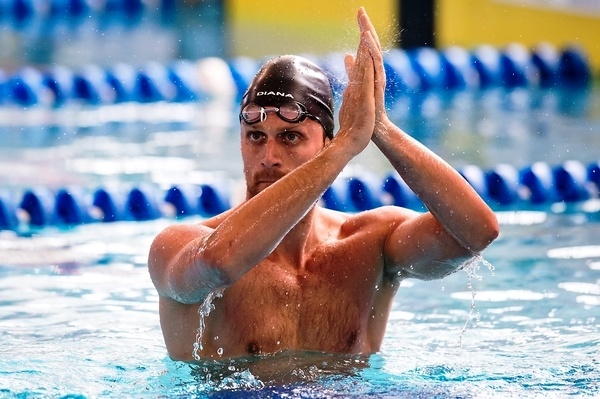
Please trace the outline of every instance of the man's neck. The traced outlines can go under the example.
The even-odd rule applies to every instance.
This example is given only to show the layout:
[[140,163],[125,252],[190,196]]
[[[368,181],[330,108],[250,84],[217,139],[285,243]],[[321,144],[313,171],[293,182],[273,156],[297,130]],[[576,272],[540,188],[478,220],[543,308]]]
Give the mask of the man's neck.
[[289,231],[273,252],[273,255],[280,256],[288,260],[297,266],[303,265],[305,256],[310,255],[310,248],[314,248],[318,242],[317,225],[315,222],[319,212],[316,205]]

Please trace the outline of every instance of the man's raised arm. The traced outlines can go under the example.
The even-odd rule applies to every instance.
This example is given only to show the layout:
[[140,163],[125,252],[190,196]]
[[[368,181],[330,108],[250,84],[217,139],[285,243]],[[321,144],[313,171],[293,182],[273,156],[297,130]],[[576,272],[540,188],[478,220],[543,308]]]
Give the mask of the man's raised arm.
[[[450,261],[463,259],[478,253],[485,249],[498,235],[499,229],[495,214],[461,175],[447,163],[427,148],[404,132],[389,120],[385,108],[385,74],[380,44],[379,51],[374,53],[376,120],[373,141],[408,185],[427,207],[430,212],[407,220],[398,226],[388,239],[389,246],[387,252],[391,258],[392,268],[397,270],[406,269],[408,275],[421,278],[438,278],[448,274]],[[377,35],[366,13],[361,9],[358,16],[361,31],[370,31],[378,44]]]
[[160,233],[152,244],[149,259],[150,274],[160,295],[185,303],[196,303],[202,301],[211,291],[231,285],[270,254],[293,227],[306,215],[351,159],[363,150],[371,140],[375,120],[374,81],[374,71],[371,53],[377,47],[370,32],[362,32],[355,63],[349,70],[349,84],[344,93],[340,114],[340,128],[335,139],[315,156],[236,208],[199,226],[173,226]]

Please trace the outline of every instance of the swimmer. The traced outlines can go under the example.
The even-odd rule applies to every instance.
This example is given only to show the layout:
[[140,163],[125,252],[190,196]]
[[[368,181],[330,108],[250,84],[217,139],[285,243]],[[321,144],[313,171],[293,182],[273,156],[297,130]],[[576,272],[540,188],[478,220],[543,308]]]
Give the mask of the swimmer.
[[[388,119],[384,101],[385,77],[380,41],[366,12],[361,7],[357,16],[361,36],[356,54],[344,57],[348,83],[343,94],[336,135],[334,129],[332,91],[327,77],[318,66],[299,56],[280,56],[269,61],[258,71],[240,104],[241,149],[247,197],[240,205],[196,225],[176,224],[165,228],[152,242],[148,263],[150,275],[159,295],[160,322],[169,356],[175,360],[192,361],[199,324],[199,305],[216,290],[225,290],[213,301],[214,309],[206,318],[199,354],[200,359],[239,357],[289,351],[309,351],[352,354],[370,354],[380,350],[394,296],[403,279],[437,280],[456,271],[464,261],[480,253],[496,238],[500,230],[494,213],[459,173]],[[372,141],[429,210],[423,214],[391,205],[350,215],[318,206],[319,199],[351,160]]]

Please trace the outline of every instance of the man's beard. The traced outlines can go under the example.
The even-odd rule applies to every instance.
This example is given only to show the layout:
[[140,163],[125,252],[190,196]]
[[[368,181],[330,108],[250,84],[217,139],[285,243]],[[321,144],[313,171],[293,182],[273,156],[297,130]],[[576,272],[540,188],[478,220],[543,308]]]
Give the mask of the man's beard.
[[268,186],[264,184],[259,185],[259,182],[273,182],[277,181],[287,174],[283,172],[278,170],[274,170],[270,171],[262,171],[258,172],[251,177],[247,182],[247,187],[248,197],[251,198],[258,194],[260,192],[264,190]]

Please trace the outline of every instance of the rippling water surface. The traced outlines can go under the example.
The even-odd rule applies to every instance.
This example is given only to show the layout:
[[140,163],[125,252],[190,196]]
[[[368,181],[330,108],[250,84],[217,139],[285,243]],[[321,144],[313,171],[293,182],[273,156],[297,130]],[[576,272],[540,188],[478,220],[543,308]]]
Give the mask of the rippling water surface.
[[10,233],[0,234],[0,339],[0,397],[210,397],[218,393],[232,397],[316,397],[376,395],[382,397],[592,397],[600,395],[600,243],[600,210],[577,211],[498,213],[502,223],[502,236],[484,253],[488,264],[480,263],[440,281],[426,282],[408,280],[403,283],[395,301],[382,351],[370,357],[342,356],[314,353],[284,353],[274,356],[196,365],[174,362],[167,358],[158,322],[157,297],[146,270],[146,252],[153,237],[168,221],[88,225],[61,231],[46,229],[34,237],[18,237]]

